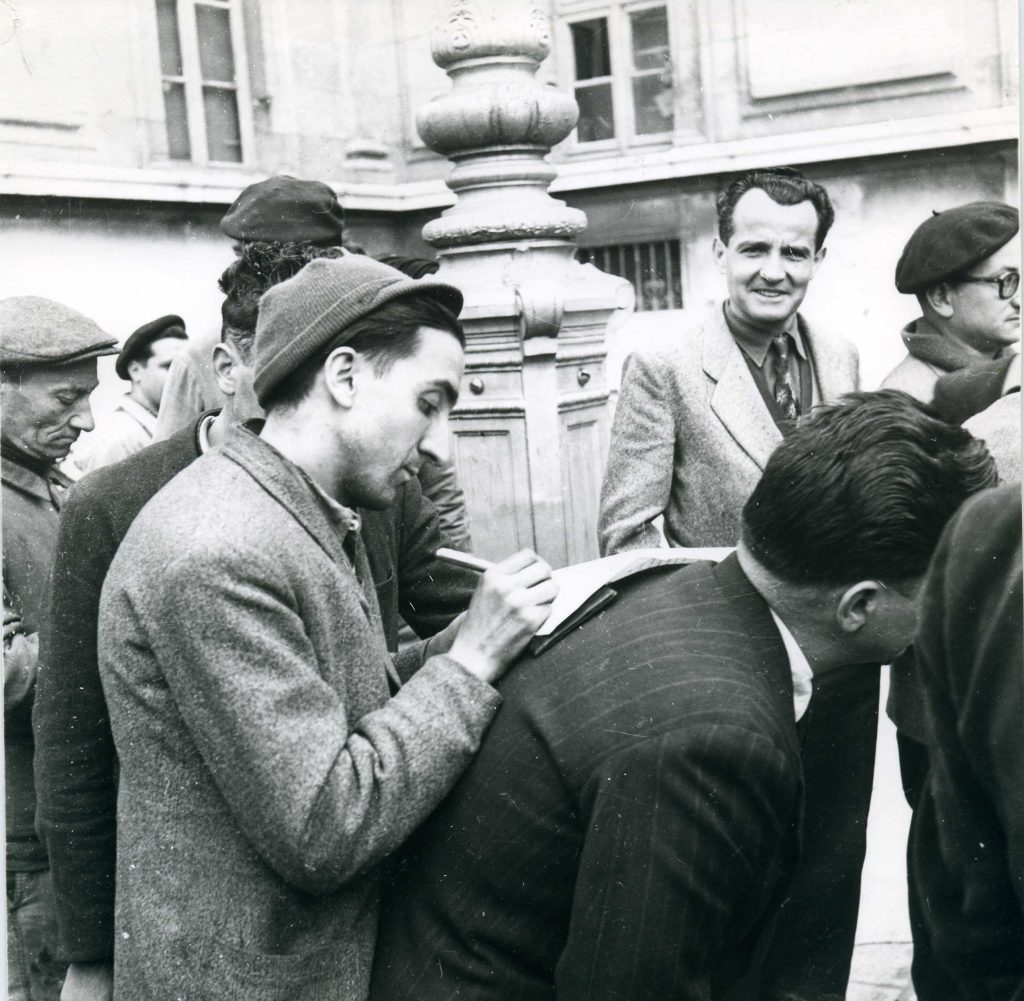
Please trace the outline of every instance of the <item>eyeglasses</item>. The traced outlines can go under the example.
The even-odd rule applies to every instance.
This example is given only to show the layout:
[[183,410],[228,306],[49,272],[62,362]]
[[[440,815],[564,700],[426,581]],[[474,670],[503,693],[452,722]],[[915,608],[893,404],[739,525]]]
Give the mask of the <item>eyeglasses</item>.
[[1004,300],[1009,299],[1017,293],[1020,285],[1020,276],[1018,271],[1008,271],[1000,275],[993,277],[963,276],[955,280],[961,283],[991,283],[997,285],[999,298]]

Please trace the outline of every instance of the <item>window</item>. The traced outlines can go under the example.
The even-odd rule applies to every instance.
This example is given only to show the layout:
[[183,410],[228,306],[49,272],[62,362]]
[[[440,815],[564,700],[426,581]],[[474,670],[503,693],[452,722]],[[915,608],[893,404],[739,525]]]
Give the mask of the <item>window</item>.
[[662,240],[591,247],[578,249],[576,257],[584,263],[591,263],[601,271],[622,277],[630,281],[636,292],[636,311],[649,311],[683,309],[681,281],[681,253],[679,240]]
[[247,107],[244,66],[244,47],[241,43],[241,18],[233,0],[155,0],[156,8],[162,84],[169,157],[174,160],[186,160],[202,163],[243,163],[250,122],[244,116]]
[[606,15],[569,22],[574,74],[573,89],[580,111],[575,140],[580,144],[611,140],[662,135],[673,132],[676,97],[671,57],[667,8],[663,5],[629,9],[614,8]]

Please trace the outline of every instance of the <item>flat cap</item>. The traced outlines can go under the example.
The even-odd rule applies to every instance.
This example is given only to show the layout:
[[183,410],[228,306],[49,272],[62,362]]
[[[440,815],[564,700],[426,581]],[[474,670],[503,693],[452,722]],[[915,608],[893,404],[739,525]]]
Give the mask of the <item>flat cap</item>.
[[164,338],[188,339],[184,322],[179,315],[166,315],[141,326],[130,335],[119,352],[115,365],[115,370],[119,378],[127,381],[129,377],[127,369],[129,363],[137,358],[144,348],[155,341]]
[[895,282],[898,291],[905,294],[922,292],[942,281],[963,274],[1006,244],[1019,231],[1019,213],[1016,208],[1000,202],[980,201],[967,204],[942,212],[937,212],[918,227],[908,241],[896,267]]
[[94,321],[73,309],[48,299],[32,296],[19,296],[0,300],[0,364],[7,366],[43,366],[65,364],[117,353],[116,340],[100,328]]
[[244,242],[309,242],[324,246],[341,245],[344,216],[335,192],[324,182],[302,180],[285,175],[277,175],[249,186],[244,189],[221,220],[220,227],[229,238]]
[[373,311],[397,299],[413,294],[427,295],[458,316],[464,298],[458,288],[433,279],[411,279],[396,269],[366,256],[347,253],[340,258],[315,258],[293,277],[269,289],[261,298],[254,344],[254,388],[260,403],[264,405],[275,387],[346,328]]

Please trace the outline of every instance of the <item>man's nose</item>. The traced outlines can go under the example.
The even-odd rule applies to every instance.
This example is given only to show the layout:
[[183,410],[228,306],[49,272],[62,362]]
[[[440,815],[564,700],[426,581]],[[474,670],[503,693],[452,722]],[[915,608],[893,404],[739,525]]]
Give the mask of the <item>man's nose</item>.
[[760,270],[760,274],[763,279],[768,282],[781,282],[785,277],[785,272],[781,255],[773,252],[766,255],[762,260]]
[[450,445],[449,422],[448,416],[445,414],[433,420],[420,444],[420,452],[436,462],[447,462],[450,456]]
[[83,432],[88,432],[93,430],[95,425],[88,397],[86,397],[75,404],[74,410],[69,421],[71,426]]

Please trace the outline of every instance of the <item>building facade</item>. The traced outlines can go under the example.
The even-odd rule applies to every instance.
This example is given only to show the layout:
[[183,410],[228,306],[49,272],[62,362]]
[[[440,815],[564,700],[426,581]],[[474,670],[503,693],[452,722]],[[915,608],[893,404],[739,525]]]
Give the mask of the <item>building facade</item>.
[[[635,339],[721,297],[724,286],[711,261],[715,195],[737,171],[779,163],[799,166],[830,189],[838,211],[826,259],[807,301],[807,315],[858,342],[871,385],[903,354],[897,330],[916,313],[914,299],[897,295],[891,274],[906,237],[932,211],[983,197],[1017,202],[1017,4],[1006,0],[548,0],[539,4],[553,20],[552,54],[540,71],[544,80],[575,96],[581,110],[577,129],[551,154],[560,171],[551,191],[589,216],[580,254],[633,282],[639,311],[613,336],[611,368]],[[194,330],[219,323],[217,277],[232,255],[216,223],[242,186],[276,172],[327,180],[340,195],[352,239],[371,253],[430,254],[419,231],[454,200],[444,183],[450,164],[424,147],[415,128],[416,110],[451,86],[429,55],[432,24],[452,5],[410,0],[101,0],[86,7],[74,0],[22,0],[0,6],[0,295],[41,294],[75,305],[121,337],[156,315],[176,311]],[[485,0],[464,0],[464,16]]]

